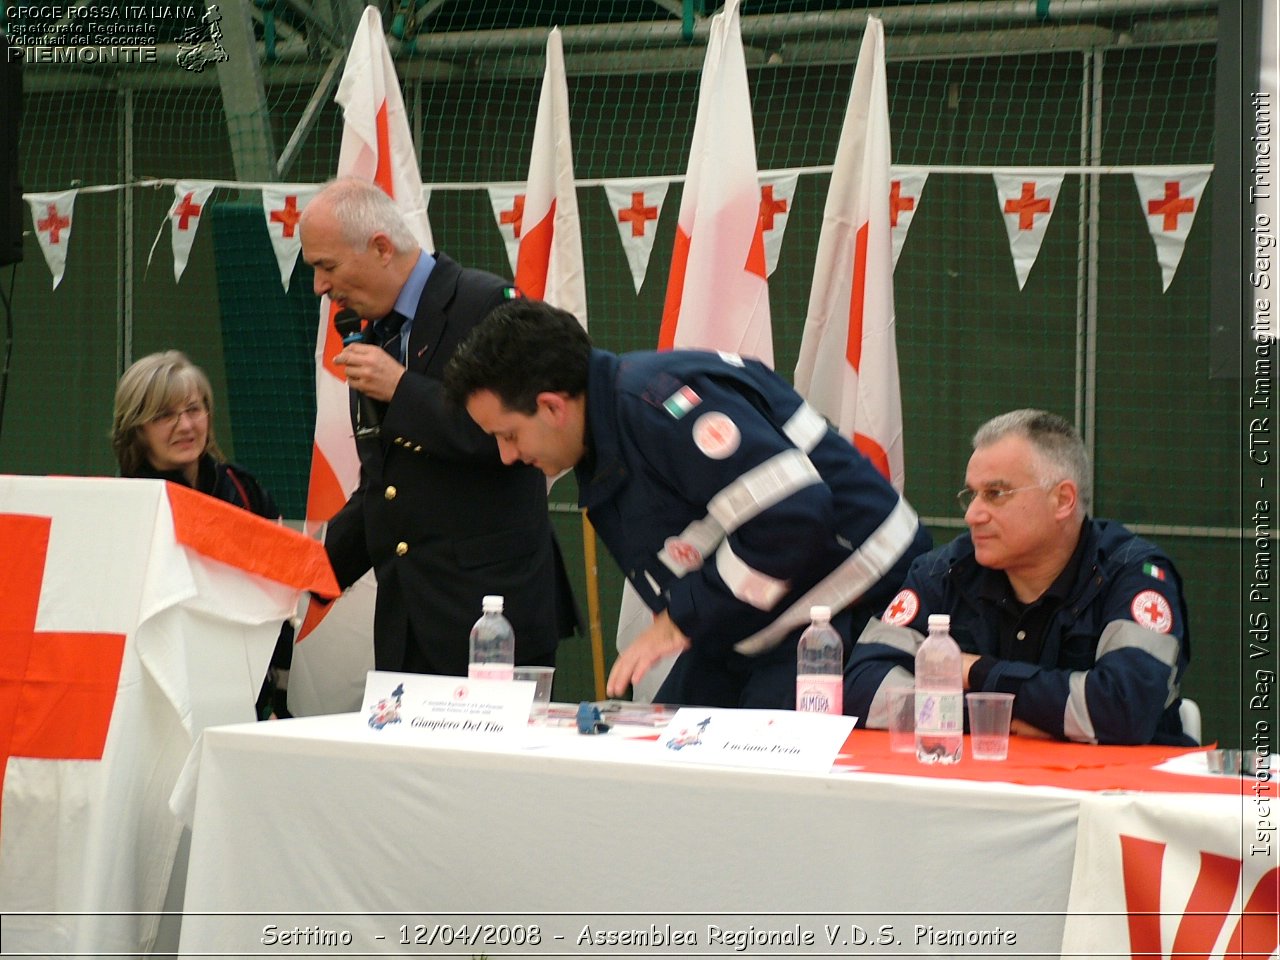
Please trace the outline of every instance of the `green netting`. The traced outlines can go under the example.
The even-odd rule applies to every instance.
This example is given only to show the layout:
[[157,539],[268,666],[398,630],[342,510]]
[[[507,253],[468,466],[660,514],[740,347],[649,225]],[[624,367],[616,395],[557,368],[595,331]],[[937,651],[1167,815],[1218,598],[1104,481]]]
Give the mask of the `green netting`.
[[[895,275],[909,496],[942,541],[962,528],[952,495],[962,480],[970,433],[984,418],[1012,407],[1038,405],[1063,413],[1086,430],[1097,461],[1096,513],[1133,524],[1170,550],[1187,578],[1196,654],[1183,691],[1201,702],[1207,735],[1229,742],[1238,735],[1238,505],[1232,491],[1238,475],[1237,383],[1208,377],[1211,179],[1176,278],[1166,293],[1128,165],[1186,166],[1213,162],[1216,3],[1154,0],[1148,3],[1061,5],[878,2],[886,26],[893,162],[931,170]],[[198,234],[185,275],[175,283],[165,216],[173,190],[167,185],[81,193],[64,281],[55,292],[33,234],[16,277],[17,338],[0,470],[27,473],[111,474],[107,437],[114,380],[124,363],[151,350],[178,346],[210,371],[220,402],[216,426],[229,453],[265,480],[292,516],[302,512],[309,464],[315,305],[309,271],[300,263],[287,296],[281,289],[255,191],[223,187],[214,190],[212,227]],[[433,1],[386,8],[384,22],[397,36],[397,64],[431,196],[429,215],[438,246],[467,265],[512,274],[483,184],[526,177],[547,27],[564,26],[575,170],[579,180],[684,175],[711,3],[626,0],[590,2]],[[28,63],[21,151],[27,192],[129,184],[148,177],[250,182],[320,182],[335,174],[342,121],[324,78],[355,26],[339,16],[314,23],[282,3],[250,5],[263,84],[260,107],[248,62],[196,73],[176,67],[169,46],[155,64],[110,67]],[[743,23],[760,170],[824,167],[832,164],[864,21],[864,3],[746,0]],[[603,190],[595,183],[579,186],[591,333],[614,351],[655,345],[681,188],[673,183],[661,215],[646,283],[636,294]],[[770,293],[777,368],[790,373],[799,347],[829,174],[801,172]],[[1018,290],[991,169],[1028,166],[1067,168],[1056,212],[1026,286]],[[557,527],[585,603],[581,532],[570,478],[555,486]],[[556,695],[568,699],[592,694],[587,644],[565,647]],[[601,554],[601,608],[606,649],[611,650],[621,578]],[[242,9],[238,0],[220,5],[227,22]]]

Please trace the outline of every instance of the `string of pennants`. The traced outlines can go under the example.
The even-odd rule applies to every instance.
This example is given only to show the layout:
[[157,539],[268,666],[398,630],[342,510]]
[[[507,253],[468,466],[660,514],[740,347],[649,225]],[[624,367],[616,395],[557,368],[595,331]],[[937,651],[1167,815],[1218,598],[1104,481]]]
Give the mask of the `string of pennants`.
[[[225,184],[217,180],[152,181],[155,185],[173,182],[174,198],[168,212],[175,282],[180,281],[211,193],[218,186],[261,189],[264,221],[272,242],[283,287],[287,292],[301,246],[296,223],[321,184]],[[1131,170],[1141,208],[1154,244],[1165,291],[1173,280],[1212,168],[1198,165],[1182,167],[1150,167]],[[1065,172],[1011,169],[993,173],[999,211],[1005,223],[1015,275],[1022,290],[1035,263],[1057,203]],[[659,217],[673,177],[599,181],[610,204],[637,294],[645,279]],[[76,194],[117,188],[81,188],[58,192],[25,194],[55,290],[63,277],[74,221]],[[776,269],[800,174],[793,171],[760,173],[760,213],[768,276]],[[911,223],[921,204],[929,170],[913,167],[891,168],[890,217],[895,269]],[[485,185],[514,276],[521,232],[524,192],[523,184]],[[431,187],[423,187],[424,205],[429,204]],[[148,263],[164,230],[161,224]]]

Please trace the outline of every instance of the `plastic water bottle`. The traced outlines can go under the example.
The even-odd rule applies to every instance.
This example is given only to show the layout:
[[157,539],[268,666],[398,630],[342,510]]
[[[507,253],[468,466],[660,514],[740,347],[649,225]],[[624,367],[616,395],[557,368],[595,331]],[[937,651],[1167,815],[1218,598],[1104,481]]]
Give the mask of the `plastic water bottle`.
[[502,596],[486,595],[482,602],[482,615],[471,628],[468,677],[480,679],[513,680],[514,662],[514,634],[512,626],[503,614],[504,600]]
[[841,715],[843,706],[843,641],[840,635],[830,624],[831,612],[829,606],[812,606],[810,610],[811,624],[801,635],[797,648],[797,664],[796,711]]
[[917,760],[923,763],[956,763],[961,759],[963,740],[963,691],[962,658],[959,648],[949,633],[950,617],[945,614],[931,614],[928,619],[929,635],[919,648],[915,658],[915,737]]

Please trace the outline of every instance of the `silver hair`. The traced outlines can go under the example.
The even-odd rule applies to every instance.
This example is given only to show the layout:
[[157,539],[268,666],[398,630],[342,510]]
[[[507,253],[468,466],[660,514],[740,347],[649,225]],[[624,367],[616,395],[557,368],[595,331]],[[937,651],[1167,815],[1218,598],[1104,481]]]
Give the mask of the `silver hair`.
[[1090,510],[1092,503],[1092,490],[1088,457],[1082,438],[1074,426],[1062,417],[1046,411],[1028,408],[1011,411],[992,418],[979,427],[973,436],[972,445],[975,450],[995,443],[1009,435],[1019,436],[1027,440],[1043,461],[1044,465],[1054,471],[1055,476],[1040,476],[1040,482],[1048,484],[1070,479],[1077,488],[1079,501],[1084,511]]
[[344,240],[353,247],[363,249],[376,232],[385,233],[398,253],[416,250],[419,245],[396,202],[374,184],[356,177],[343,177],[329,183],[319,196],[327,201],[329,211],[341,230]]

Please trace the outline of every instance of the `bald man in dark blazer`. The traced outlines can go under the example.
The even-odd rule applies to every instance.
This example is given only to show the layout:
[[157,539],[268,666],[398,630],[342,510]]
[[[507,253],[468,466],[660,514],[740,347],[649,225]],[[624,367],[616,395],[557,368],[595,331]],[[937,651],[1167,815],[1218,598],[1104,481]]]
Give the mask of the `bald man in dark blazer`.
[[349,344],[335,359],[345,369],[352,392],[353,427],[357,423],[358,394],[371,399],[381,422],[375,435],[356,436],[361,468],[360,486],[330,522],[325,545],[340,585],[347,588],[372,567],[378,582],[374,629],[375,665],[378,670],[466,675],[469,633],[485,594],[501,594],[516,637],[516,663],[554,665],[557,643],[581,622],[548,515],[545,477],[531,466],[503,466],[495,443],[463,412],[446,402],[440,377],[457,344],[497,305],[520,294],[506,281],[486,272],[464,268],[443,254],[421,250],[395,204],[373,184],[348,177],[329,184],[308,205],[300,222],[303,257],[315,269],[315,291],[368,320],[364,343]]

